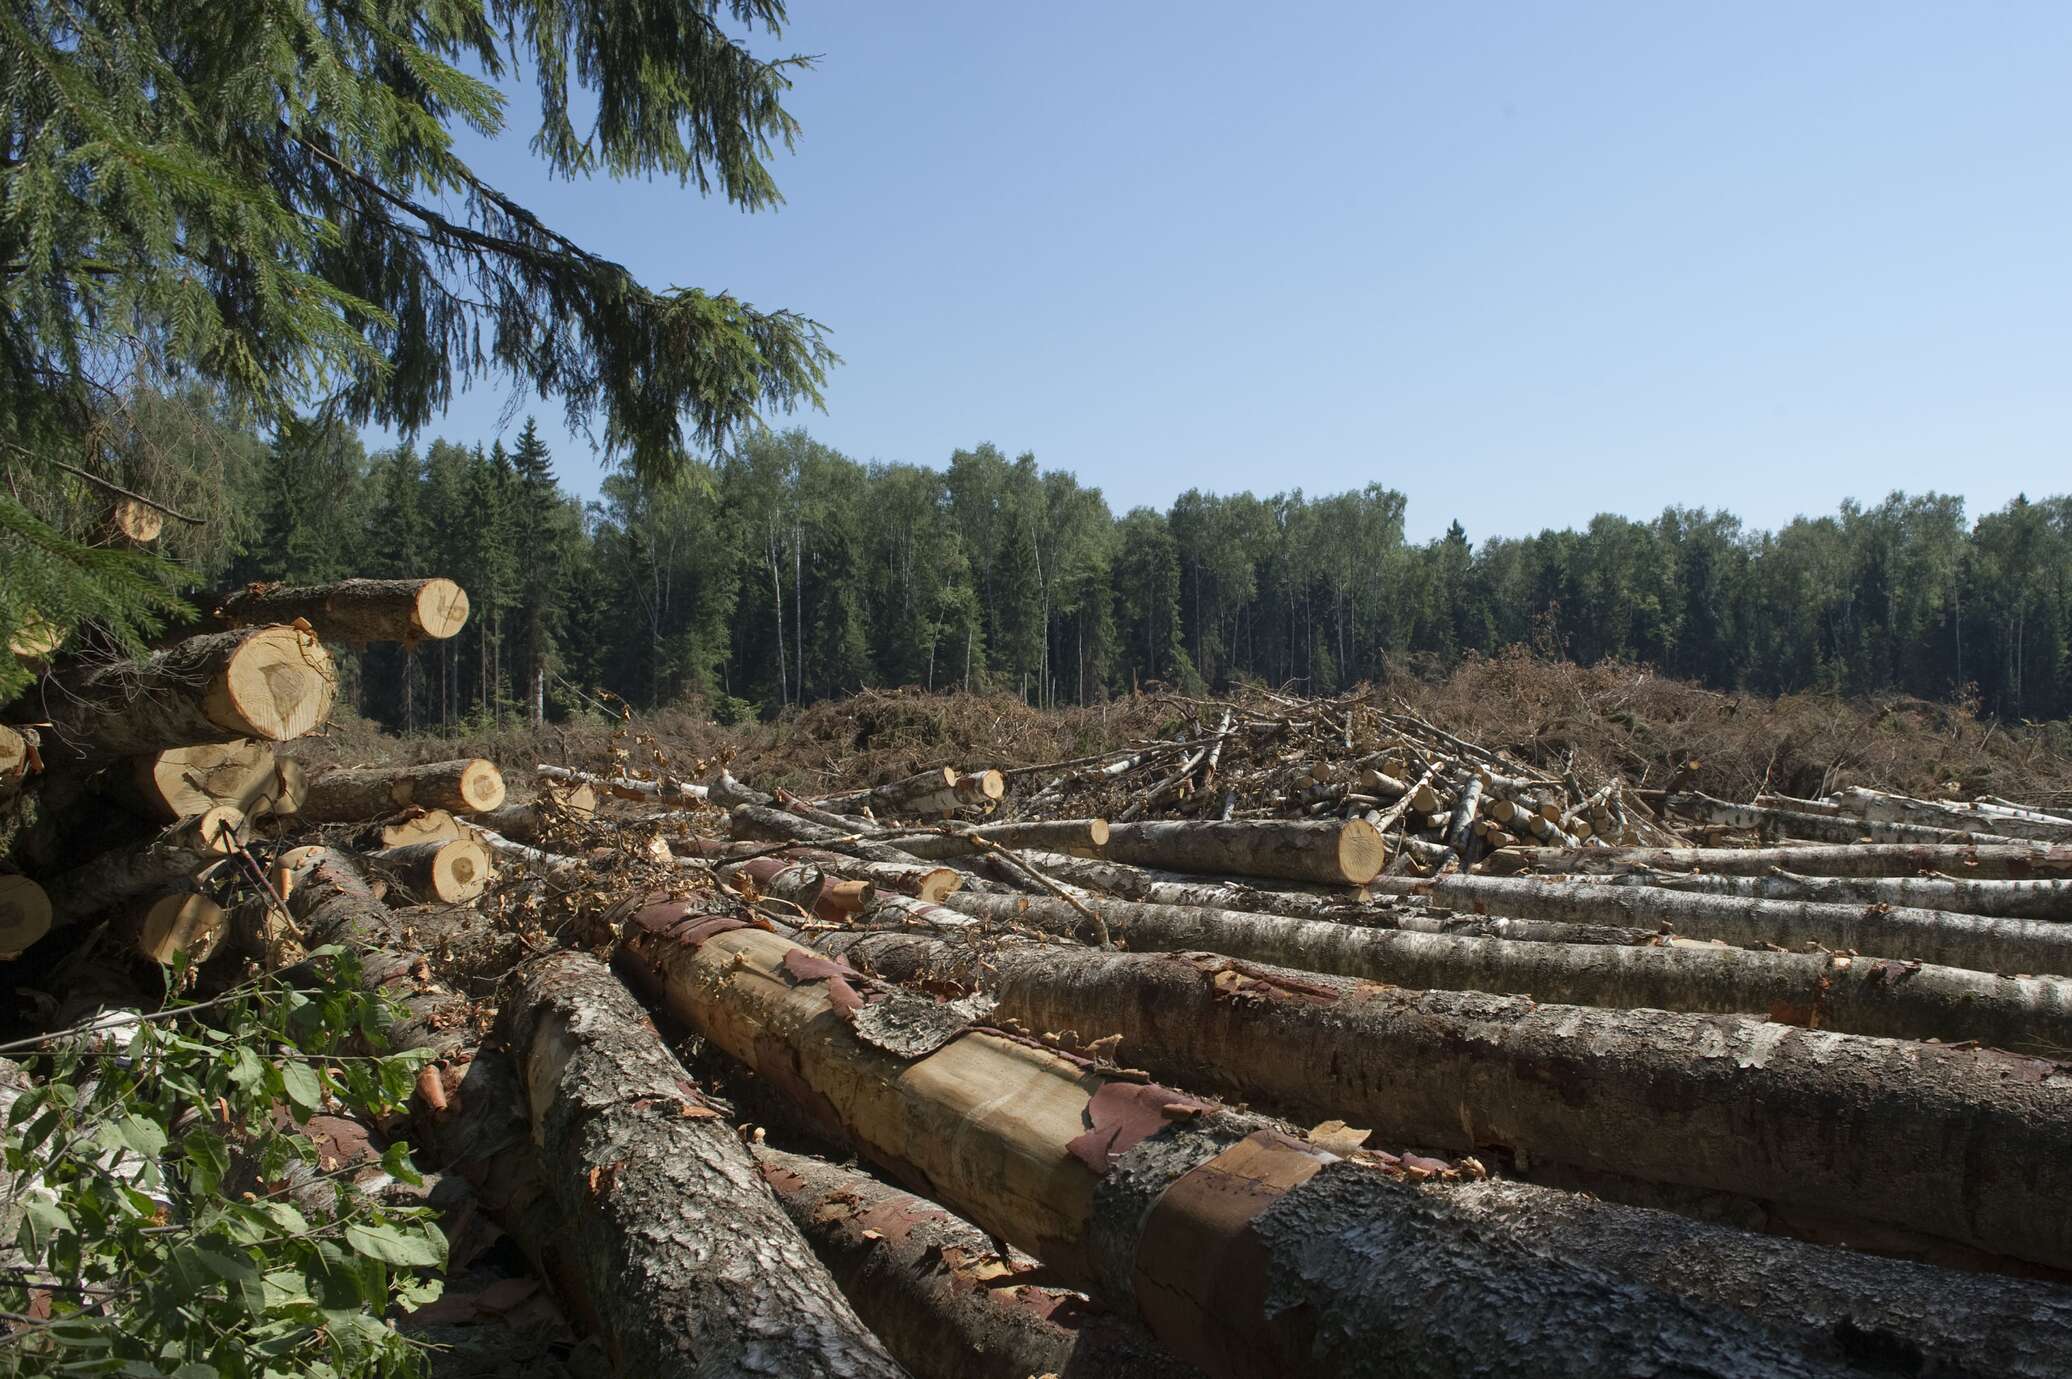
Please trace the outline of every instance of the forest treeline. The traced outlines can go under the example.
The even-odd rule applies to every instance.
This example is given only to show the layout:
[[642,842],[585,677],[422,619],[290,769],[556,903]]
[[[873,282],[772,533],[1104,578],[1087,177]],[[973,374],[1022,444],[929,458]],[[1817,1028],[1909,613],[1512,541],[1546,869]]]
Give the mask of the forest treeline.
[[1972,522],[1959,497],[1903,494],[1757,532],[1725,512],[1672,508],[1647,521],[1601,515],[1584,528],[1473,542],[1459,522],[1431,543],[1404,540],[1405,497],[1378,483],[1330,496],[1183,493],[1168,509],[1113,513],[1096,487],[987,445],[952,455],[944,468],[857,462],[797,431],[748,439],[732,457],[673,482],[648,486],[615,474],[587,505],[558,486],[551,456],[529,423],[513,447],[440,441],[368,454],[348,428],[310,422],[265,445],[248,435],[217,443],[224,530],[185,554],[212,585],[364,575],[448,575],[469,589],[475,616],[459,640],[410,653],[378,647],[356,661],[348,692],[364,713],[401,729],[511,713],[562,716],[598,688],[643,707],[701,694],[730,718],[879,685],[1005,689],[1038,703],[1086,702],[1148,681],[1219,688],[1240,676],[1327,692],[1406,664],[1440,670],[1467,654],[1521,644],[1586,663],[1620,657],[1722,689],[1975,694],[1985,712],[2038,718],[2072,715],[2072,497],[2020,500]]

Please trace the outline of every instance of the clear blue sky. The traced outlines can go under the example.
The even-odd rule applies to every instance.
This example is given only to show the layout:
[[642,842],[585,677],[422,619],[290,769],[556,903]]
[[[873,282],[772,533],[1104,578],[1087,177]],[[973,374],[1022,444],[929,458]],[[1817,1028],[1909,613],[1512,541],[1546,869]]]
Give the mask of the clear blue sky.
[[[792,97],[804,138],[775,168],[788,204],[751,217],[667,183],[550,183],[526,156],[528,101],[501,143],[473,151],[483,171],[557,225],[657,285],[701,285],[822,319],[844,359],[807,429],[854,458],[940,463],[985,439],[1101,486],[1114,508],[1165,504],[1185,488],[1331,491],[1379,480],[1408,494],[1411,536],[1427,539],[1457,515],[1476,539],[1681,504],[1729,508],[1759,527],[1899,488],[1963,493],[1975,516],[2016,494],[2072,490],[2072,5],[1151,3],[796,0],[782,49],[822,55]],[[536,410],[567,485],[590,494],[601,476],[588,443],[563,430],[557,405],[524,398],[505,435]],[[504,396],[478,390],[433,432],[486,441],[503,424]]]

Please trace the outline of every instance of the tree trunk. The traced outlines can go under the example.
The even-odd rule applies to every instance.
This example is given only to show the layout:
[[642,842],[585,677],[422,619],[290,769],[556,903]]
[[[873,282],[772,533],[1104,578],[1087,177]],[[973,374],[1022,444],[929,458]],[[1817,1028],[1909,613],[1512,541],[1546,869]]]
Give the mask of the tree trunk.
[[965,880],[962,874],[948,867],[931,867],[916,862],[902,863],[877,862],[807,847],[789,849],[783,856],[800,861],[809,862],[841,875],[869,881],[889,891],[929,902],[938,902],[961,888]]
[[418,841],[369,853],[368,860],[396,877],[421,900],[455,904],[469,902],[480,896],[494,876],[488,848],[474,838]]
[[1759,831],[1765,836],[1782,836],[1845,844],[1867,841],[1936,844],[1968,839],[1975,844],[2010,844],[2024,840],[1973,828],[1930,826],[1886,822],[1730,803],[1696,792],[1666,794],[1664,801],[1665,811],[1711,824]]
[[170,827],[151,840],[124,850],[104,854],[88,864],[48,880],[46,890],[61,923],[77,922],[138,896],[157,893],[177,885],[184,888],[197,872],[236,849],[231,836],[245,823],[242,814],[233,807],[219,805]]
[[16,711],[47,715],[52,736],[67,749],[88,757],[154,754],[169,747],[205,745],[240,737],[276,741],[298,738],[328,719],[335,691],[335,673],[329,655],[313,636],[289,627],[265,627],[191,637],[137,662],[112,662],[84,670],[37,695],[16,702]]
[[1372,889],[1390,894],[1430,897],[1433,902],[1480,914],[1495,913],[1519,918],[1656,927],[1668,925],[1689,936],[1743,944],[1766,943],[1795,949],[1806,944],[1987,972],[2072,974],[2072,925],[1876,906],[1743,899],[1604,882],[1447,875],[1425,879],[1381,878]]
[[664,1047],[643,1011],[603,965],[584,955],[562,952],[519,970],[506,985],[499,1027],[518,1067],[547,1184],[573,1236],[568,1247],[618,1373],[667,1379],[743,1374],[895,1379],[903,1372],[864,1326],[766,1188],[739,1136]]
[[2051,843],[2072,843],[2072,821],[2056,820],[2039,814],[1988,808],[1969,802],[1923,801],[1858,787],[1840,791],[1831,799],[1845,812],[1867,820],[1987,833]]
[[324,640],[354,644],[447,639],[458,633],[468,620],[469,600],[464,590],[450,579],[349,579],[326,585],[292,587],[256,583],[226,598],[216,611],[219,621],[230,627],[308,622]]
[[1002,1255],[988,1235],[926,1199],[884,1183],[863,1171],[756,1145],[753,1152],[764,1179],[870,1329],[917,1379],[997,1379],[1001,1376],[1073,1375],[1075,1379],[1185,1379],[1200,1373],[1162,1351],[1136,1327],[1087,1306],[1077,1294],[1019,1279],[1036,1274],[1039,1266]]
[[706,801],[709,792],[705,785],[672,781],[648,781],[619,776],[604,776],[563,767],[543,764],[535,767],[535,776],[563,788],[586,792],[589,806],[579,812],[594,812],[596,796],[600,793],[627,800],[658,803],[686,808]]
[[1225,875],[1271,877],[1338,885],[1363,886],[1379,874],[1386,859],[1382,836],[1364,820],[1320,821],[1249,820],[1225,822],[1146,822],[1112,826],[1102,855],[1114,860],[1176,870]]
[[[1762,1199],[1900,1227],[2059,1269],[2072,1263],[2072,1218],[2058,1208],[2072,1189],[2072,1082],[2058,1065],[2002,1052],[1836,1034],[1730,1017],[1535,1004],[1531,999],[1445,991],[1413,992],[1202,955],[1108,953],[1053,945],[1017,945],[987,952],[986,989],[1001,1000],[996,1014],[1035,1029],[1122,1036],[1117,1058],[1161,1076],[1243,1097],[1300,1117],[1339,1117],[1394,1140],[1454,1151],[1500,1153]],[[943,942],[894,935],[829,942],[893,975],[925,968],[936,981],[972,961]]]
[[503,803],[506,789],[500,770],[487,759],[469,758],[412,766],[335,767],[311,776],[300,814],[313,822],[358,822],[380,818],[407,807],[440,808],[459,815],[492,811]]
[[1934,877],[1810,877],[1778,871],[1758,877],[1637,871],[1616,877],[1617,882],[1672,890],[1766,900],[1806,901],[1853,905],[1880,905],[2009,918],[2072,921],[2072,880],[1977,880]]
[[[1956,968],[1903,964],[1819,953],[1768,953],[1682,941],[1650,946],[1525,942],[1508,938],[1410,932],[1218,910],[1096,900],[1089,902],[1118,946],[1134,951],[1203,952],[1409,988],[1520,994],[1548,1003],[1751,1015],[1808,1027],[1889,1038],[1972,1040],[2039,1055],[2072,1049],[2072,981],[2048,977],[2006,977]],[[997,924],[1013,922],[1093,944],[1096,929],[1074,906],[1064,901],[964,893],[949,898],[946,908]]]
[[2007,845],[1876,843],[1872,844],[1731,848],[1681,847],[1515,848],[1492,854],[1482,866],[1488,872],[1611,873],[1630,870],[1701,871],[1756,877],[1777,869],[1803,875],[1867,877],[1943,873],[1974,879],[2072,879],[2072,847],[2043,847],[2027,843]]
[[885,840],[888,844],[911,857],[939,860],[982,854],[986,849],[971,840],[974,835],[997,846],[1019,851],[1026,849],[1091,852],[1102,849],[1111,835],[1111,826],[1102,819],[1011,822],[954,828],[947,831],[896,836]]
[[[875,1024],[875,1036],[908,1051],[898,1054],[865,1040],[843,1016],[863,994],[819,954],[756,928],[683,927],[682,907],[655,906],[630,920],[620,950],[660,987],[670,1008],[720,1049],[747,1064],[862,1153],[990,1233],[1032,1252],[1064,1283],[1086,1286],[1207,1373],[1218,1376],[1592,1376],[1612,1374],[1768,1376],[1841,1373],[1733,1313],[1696,1307],[1467,1225],[1437,1197],[1420,1194],[1391,1176],[1386,1160],[1352,1161],[1277,1133],[1257,1118],[1219,1111],[1166,1088],[1103,1074],[1081,1061],[997,1032],[971,1029],[926,1053],[896,1037],[897,1018]],[[1385,1259],[1385,1269],[1347,1265]]]

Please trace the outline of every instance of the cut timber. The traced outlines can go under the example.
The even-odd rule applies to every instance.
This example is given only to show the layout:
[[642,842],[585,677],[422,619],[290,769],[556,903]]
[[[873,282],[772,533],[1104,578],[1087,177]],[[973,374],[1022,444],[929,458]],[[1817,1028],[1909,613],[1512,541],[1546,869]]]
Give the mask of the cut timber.
[[986,851],[974,838],[1017,851],[1027,848],[1072,853],[1099,852],[1111,835],[1111,826],[1103,819],[1036,821],[990,824],[941,832],[904,835],[884,840],[891,846],[912,857],[935,860],[975,855]]
[[49,932],[52,918],[52,907],[42,887],[28,877],[0,872],[0,960],[15,959]]
[[468,758],[411,766],[333,768],[311,776],[301,810],[302,816],[316,822],[355,822],[380,818],[410,806],[444,809],[459,815],[492,811],[502,804],[506,790],[500,770],[487,759]]
[[1667,925],[1688,936],[1744,944],[1764,943],[1794,948],[1809,944],[1890,958],[1909,959],[1984,972],[2072,974],[2072,924],[1869,905],[1749,899],[1588,880],[1551,880],[1445,875],[1426,879],[1382,878],[1373,883],[1376,892],[1428,898],[1434,903],[1479,914],[1498,914],[1517,918],[1657,928]]
[[[464,837],[460,824],[450,812],[442,809],[414,809],[377,823],[363,831],[358,840],[361,849],[367,851],[404,847],[418,843],[452,841]],[[475,816],[474,820],[489,828],[492,816]]]
[[1845,844],[1867,841],[1893,842],[1946,843],[1963,839],[1982,844],[2008,844],[2024,841],[1977,828],[1914,825],[1736,804],[1695,792],[1667,794],[1663,807],[1670,813],[1724,827],[1755,830],[1767,837],[1774,835]]
[[1955,829],[2056,843],[2072,843],[2072,821],[2055,820],[2043,815],[1988,809],[1974,803],[1918,800],[1859,787],[1839,791],[1832,799],[1843,811],[1865,819],[1891,823],[1910,823],[1934,828]]
[[[1412,992],[1204,955],[1110,953],[1055,945],[1011,945],[986,952],[986,989],[1001,1001],[996,1014],[1035,1029],[1122,1036],[1116,1057],[1160,1076],[1245,1097],[1294,1116],[1341,1118],[1402,1142],[1476,1153],[1499,1151],[1665,1183],[1720,1191],[1895,1226],[2059,1269],[2072,1263],[2072,1217],[2058,1208],[2072,1190],[2072,1077],[2065,1066],[1995,1050],[1866,1038],[1731,1017],[1540,1004],[1525,998],[1442,991]],[[938,977],[973,964],[942,941],[891,935],[854,941],[848,948],[888,973],[916,964]]]
[[192,892],[170,894],[138,905],[124,920],[122,928],[136,951],[156,963],[169,964],[183,952],[191,962],[198,964],[212,955],[222,940],[227,928],[226,912],[214,900]]
[[1229,1379],[1389,1375],[1412,1379],[1688,1374],[1740,1379],[1842,1372],[1736,1314],[1699,1307],[1508,1240],[1454,1217],[1441,1195],[1421,1194],[1375,1162],[1350,1160],[1276,1132],[1258,1118],[1219,1111],[1172,1089],[1103,1074],[1084,1061],[992,1031],[969,1029],[921,1056],[901,1056],[864,1040],[843,1015],[857,1010],[859,976],[773,933],[700,920],[680,904],[647,906],[628,921],[620,951],[661,990],[670,1010],[890,1172],[993,1235],[1035,1254],[1061,1283],[1085,1287],[1207,1373]]
[[38,735],[31,729],[18,729],[0,725],[0,801],[4,801],[18,790],[21,784],[37,766]]
[[765,1180],[868,1327],[917,1379],[970,1379],[1069,1374],[1075,1379],[1183,1379],[1200,1373],[1159,1349],[1140,1329],[1090,1307],[1078,1295],[1033,1281],[1038,1265],[1002,1255],[988,1235],[923,1197],[898,1189],[860,1170],[756,1145],[752,1151]]
[[785,856],[817,865],[841,875],[869,881],[887,890],[929,902],[938,902],[960,889],[965,879],[962,873],[948,867],[932,867],[917,863],[887,863],[855,858],[808,847],[788,849]]
[[146,843],[103,855],[90,863],[51,879],[48,886],[51,903],[64,922],[76,922],[133,898],[185,886],[199,870],[236,849],[235,835],[244,826],[244,815],[232,806],[218,805],[170,827]]
[[1937,877],[1809,877],[1780,871],[1757,877],[1660,872],[1636,872],[1618,877],[1618,882],[1709,894],[1761,899],[1892,906],[2012,918],[2072,920],[2072,880],[1980,880]]
[[247,739],[232,742],[175,748],[133,758],[108,772],[109,788],[150,819],[166,823],[198,814],[214,805],[227,804],[249,811],[260,799],[276,794],[276,755],[267,743]]
[[1976,879],[2072,879],[2072,846],[2048,848],[2028,843],[2005,845],[1876,843],[1872,844],[1738,848],[1697,847],[1515,848],[1493,855],[1484,866],[1490,872],[1613,873],[1632,870],[1695,871],[1754,876],[1777,870],[1816,876],[1904,876],[1929,872]]
[[625,777],[605,776],[558,766],[542,764],[535,767],[535,774],[541,781],[554,783],[566,795],[568,807],[579,813],[594,813],[598,792],[624,799],[668,804],[683,807],[705,802],[709,789],[703,785],[669,781],[648,781]]
[[405,580],[350,579],[331,584],[297,587],[256,583],[225,599],[216,614],[225,625],[235,627],[304,620],[326,640],[352,643],[397,642],[452,638],[468,620],[469,598],[461,586],[445,578]]
[[9,651],[24,661],[39,662],[49,657],[63,645],[67,635],[65,628],[32,610],[24,610],[9,638]]
[[956,800],[960,807],[970,810],[984,810],[995,806],[1005,795],[1005,778],[1000,771],[992,768],[961,775],[953,788]]
[[1103,854],[1113,860],[1176,870],[1223,875],[1271,877],[1339,885],[1363,886],[1380,873],[1386,859],[1382,835],[1364,820],[1318,821],[1245,820],[1222,822],[1146,822],[1112,826]]
[[219,743],[232,737],[282,741],[302,736],[328,719],[335,692],[335,673],[328,653],[312,635],[291,627],[264,627],[198,636],[179,642],[139,662],[106,663],[62,680],[34,701],[51,722],[53,735],[67,747],[85,756],[148,755],[173,747]]
[[519,1070],[547,1186],[572,1234],[565,1251],[604,1335],[615,1372],[651,1379],[693,1379],[751,1373],[836,1379],[897,1379],[903,1372],[861,1322],[761,1180],[747,1150],[724,1115],[705,1101],[638,1005],[605,966],[586,955],[559,953],[518,970],[504,989],[499,1026]]
[[442,841],[425,841],[380,850],[371,854],[369,859],[395,875],[421,899],[460,904],[478,898],[494,875],[487,847],[475,838],[461,838]]
[[910,864],[914,859],[912,854],[882,842],[866,839],[849,841],[855,837],[774,806],[741,803],[733,806],[729,814],[729,832],[736,839],[787,841],[843,850],[867,859],[889,863]]
[[875,902],[875,886],[867,880],[845,880],[813,864],[782,857],[771,856],[723,865],[716,869],[721,878],[744,893],[781,900],[816,918],[839,923]]
[[[128,541],[141,545],[149,544],[157,539],[163,529],[164,513],[151,505],[132,498],[121,498],[112,506],[107,515],[108,528]],[[290,619],[273,619],[267,621],[293,621]]]
[[[1682,942],[1643,946],[1518,941],[1510,938],[1405,931],[1200,908],[1096,900],[1088,902],[1120,946],[1133,951],[1204,952],[1411,988],[1522,994],[1547,1003],[1765,1016],[1789,1024],[1892,1038],[1975,1040],[2027,1053],[2072,1050],[2072,980],[2048,977],[2009,977],[1961,969],[1811,953],[1770,953]],[[1095,942],[1093,926],[1072,905],[1057,900],[965,893],[952,896],[945,905],[960,914]]]

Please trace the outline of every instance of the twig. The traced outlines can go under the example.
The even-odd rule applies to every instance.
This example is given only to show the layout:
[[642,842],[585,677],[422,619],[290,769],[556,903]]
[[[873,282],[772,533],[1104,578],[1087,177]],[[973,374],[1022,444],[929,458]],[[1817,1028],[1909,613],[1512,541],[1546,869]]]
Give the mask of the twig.
[[10,441],[5,443],[11,449],[32,460],[52,465],[102,488],[146,505],[182,522],[197,526],[206,525],[207,519],[186,514],[159,501],[143,495],[60,459],[35,452]]

